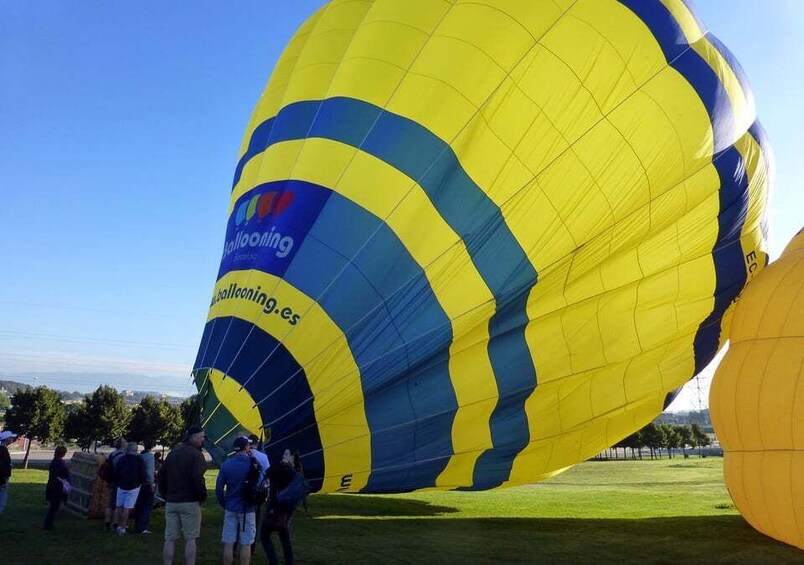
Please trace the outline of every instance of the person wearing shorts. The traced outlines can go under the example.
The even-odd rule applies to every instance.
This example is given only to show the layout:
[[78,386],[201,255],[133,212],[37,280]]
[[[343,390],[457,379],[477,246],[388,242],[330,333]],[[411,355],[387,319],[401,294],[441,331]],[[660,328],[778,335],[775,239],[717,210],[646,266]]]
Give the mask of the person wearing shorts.
[[114,462],[114,475],[117,486],[116,504],[117,526],[116,534],[121,535],[126,534],[130,511],[134,508],[141,488],[146,480],[146,472],[144,463],[141,456],[137,452],[138,446],[136,442],[129,442],[126,447],[126,453]]
[[197,502],[178,502],[180,503],[170,502],[166,504],[165,522],[166,520],[165,541],[174,542],[182,539],[194,541],[200,537],[201,517],[201,505]]
[[249,565],[251,557],[251,549],[256,537],[256,505],[246,500],[247,480],[253,464],[256,469],[255,473],[259,476],[261,472],[257,461],[250,456],[250,442],[247,437],[236,437],[233,443],[235,454],[221,465],[216,484],[216,497],[219,503],[224,509],[224,520],[222,532],[223,552],[223,565],[231,565],[233,561],[234,545],[239,543],[239,560],[241,565]]
[[185,541],[184,549],[185,565],[193,565],[196,561],[196,540],[200,537],[201,517],[201,504],[206,500],[207,492],[204,477],[206,462],[201,451],[205,438],[205,431],[200,426],[193,426],[188,430],[185,441],[170,451],[159,471],[158,480],[159,491],[166,501],[165,509],[165,539],[163,549],[163,564],[168,565],[172,564],[176,541],[183,537]]

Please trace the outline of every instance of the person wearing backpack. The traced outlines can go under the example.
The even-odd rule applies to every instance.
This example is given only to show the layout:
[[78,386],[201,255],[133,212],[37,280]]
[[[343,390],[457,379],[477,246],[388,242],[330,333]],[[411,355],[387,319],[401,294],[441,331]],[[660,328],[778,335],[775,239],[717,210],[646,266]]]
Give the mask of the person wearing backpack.
[[262,471],[260,465],[250,454],[250,442],[247,437],[236,437],[233,443],[236,453],[221,465],[217,479],[215,492],[218,502],[224,509],[224,519],[222,531],[223,553],[223,563],[228,565],[232,563],[235,543],[240,542],[239,560],[242,565],[250,564],[251,554],[250,547],[254,542],[256,535],[256,509],[258,501],[258,493],[261,482]]
[[117,523],[115,523],[117,502],[117,486],[114,476],[114,463],[118,457],[124,455],[124,447],[128,444],[124,438],[120,437],[114,441],[115,450],[109,454],[99,470],[100,477],[106,484],[108,500],[105,512],[104,528],[112,531],[116,533],[117,529]]
[[271,464],[268,470],[267,475],[269,482],[269,496],[265,514],[260,531],[260,540],[271,565],[277,565],[279,561],[271,540],[272,533],[277,531],[283,550],[285,565],[293,565],[293,553],[290,537],[289,524],[296,502],[289,503],[282,500],[287,489],[298,475],[293,466],[293,457],[287,449],[280,464]]

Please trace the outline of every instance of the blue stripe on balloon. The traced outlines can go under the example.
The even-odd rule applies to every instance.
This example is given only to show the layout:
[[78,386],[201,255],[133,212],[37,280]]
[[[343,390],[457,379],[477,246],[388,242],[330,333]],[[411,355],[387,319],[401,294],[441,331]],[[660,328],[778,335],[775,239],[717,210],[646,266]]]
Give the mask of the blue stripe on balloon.
[[746,99],[753,109],[753,93],[746,74],[739,62],[731,52],[717,37],[709,32],[706,37],[710,44],[714,47],[727,63],[734,73],[738,81]]
[[[760,122],[757,119],[748,130],[758,144],[761,150],[762,156],[765,162],[766,173],[770,178],[769,183],[772,183],[775,165],[774,160],[774,153],[766,133]],[[769,235],[768,216],[766,213],[761,219],[761,228],[764,238],[767,239]],[[768,260],[766,255],[766,265]]]
[[[449,374],[448,355],[441,354],[448,349],[453,337],[450,321],[434,294],[423,270],[395,234],[383,221],[337,193],[332,193],[322,211],[284,275],[285,281],[314,299],[343,331],[360,371],[367,421],[371,434],[372,473],[364,491],[371,492],[410,490],[433,484],[446,465],[452,452],[451,431],[457,403]],[[285,181],[287,188],[298,192],[316,186],[298,181]]]
[[722,317],[745,283],[746,274],[740,236],[746,217],[749,195],[744,163],[739,153],[732,145],[737,138],[733,107],[724,86],[712,68],[688,43],[680,26],[666,6],[659,0],[619,0],[646,24],[661,47],[669,65],[681,74],[695,90],[707,111],[712,125],[714,146],[713,163],[720,177],[721,185],[719,192],[720,208],[718,216],[718,233],[712,253],[716,276],[713,310],[700,325],[694,340],[695,368],[696,374],[708,364],[717,352]]
[[[286,180],[260,185],[260,189],[294,193],[296,202],[318,203],[314,209],[317,216],[312,223],[304,217],[310,207],[291,206],[281,219],[287,225],[297,227],[295,252],[288,264],[280,263],[272,256],[267,264],[260,255],[249,264],[222,261],[220,277],[233,270],[252,268],[281,274],[285,281],[314,299],[343,331],[360,371],[367,421],[371,434],[373,472],[365,490],[371,492],[410,490],[434,484],[452,454],[451,433],[457,402],[449,375],[448,350],[452,337],[451,322],[434,295],[424,271],[389,227],[382,221],[348,199],[321,186],[304,181]],[[275,360],[272,356],[255,380],[265,378],[275,385]],[[312,397],[307,385],[285,403],[294,406]],[[221,346],[204,338],[205,350],[216,354]],[[253,397],[258,401],[271,391],[261,391]],[[333,375],[333,386],[344,375]],[[274,411],[268,422],[283,413]],[[230,343],[238,343],[239,336],[230,337]],[[263,351],[263,360],[272,350]]]
[[759,145],[766,163],[770,170],[769,173],[772,174],[772,169],[774,165],[774,154],[766,132],[760,122],[757,119],[749,128],[749,132]]
[[620,0],[620,2],[636,14],[651,31],[661,48],[669,65],[681,74],[693,87],[707,110],[713,128],[714,150],[716,154],[732,145],[735,139],[735,123],[732,105],[724,86],[710,66],[689,44],[679,24],[664,4],[659,0]]
[[[309,398],[312,394],[304,371],[286,348],[274,338],[250,322],[234,317],[223,317],[209,321],[206,325],[202,342],[209,345],[200,351],[194,369],[215,368],[242,385],[254,400],[266,399],[258,405],[262,419],[265,425],[275,420],[279,414],[289,414],[271,425],[270,454],[278,459],[286,448],[299,450],[304,456],[305,473],[310,479],[314,490],[320,489],[324,472],[324,463],[322,447],[312,403],[300,404],[300,399]],[[261,366],[268,352],[273,352],[269,368]],[[223,343],[236,344],[236,347],[222,347]],[[286,379],[287,385],[279,387]]]
[[[474,480],[494,487],[508,479],[515,454],[520,452],[530,441],[524,402],[536,387],[536,373],[525,338],[527,294],[537,280],[537,273],[505,222],[500,210],[468,175],[450,146],[418,123],[365,102],[348,98],[333,98],[322,101],[304,101],[285,106],[276,117],[257,127],[237,168],[234,183],[238,183],[246,162],[275,143],[308,137],[318,137],[348,144],[387,163],[418,182],[442,217],[462,239],[477,270],[496,299],[497,311],[489,322],[490,334],[489,355],[498,387],[499,399],[490,419],[493,447],[479,457]],[[496,328],[506,328],[504,337]]]
[[700,325],[694,341],[696,374],[705,368],[717,352],[720,336],[722,317],[729,306],[737,297],[746,282],[745,260],[740,240],[741,232],[748,212],[749,184],[744,162],[738,150],[732,147],[718,155],[714,160],[714,165],[720,178],[721,186],[719,193],[718,235],[712,252],[716,275],[716,285],[714,295],[714,306],[710,314]]

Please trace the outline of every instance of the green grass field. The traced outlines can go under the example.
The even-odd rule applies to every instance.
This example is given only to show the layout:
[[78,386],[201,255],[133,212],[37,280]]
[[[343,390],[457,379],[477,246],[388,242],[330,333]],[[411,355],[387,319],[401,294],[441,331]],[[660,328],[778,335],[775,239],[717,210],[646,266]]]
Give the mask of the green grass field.
[[[804,563],[804,552],[757,534],[739,515],[732,505],[722,481],[722,459],[688,459],[684,460],[587,462],[539,485],[483,493],[435,492],[387,496],[335,495],[311,496],[308,514],[298,511],[291,528],[298,563],[618,563],[624,565],[633,563],[780,564]],[[99,522],[76,518],[64,510],[58,517],[55,532],[42,533],[44,471],[15,469],[6,512],[0,519],[0,564],[41,563],[81,564],[104,563],[161,563],[163,510],[154,511],[151,536],[115,536],[102,530]],[[204,507],[203,530],[199,548],[199,563],[221,563],[220,529],[222,513],[212,499]],[[214,485],[215,472],[207,473],[208,485]],[[253,563],[268,562],[261,551]]]

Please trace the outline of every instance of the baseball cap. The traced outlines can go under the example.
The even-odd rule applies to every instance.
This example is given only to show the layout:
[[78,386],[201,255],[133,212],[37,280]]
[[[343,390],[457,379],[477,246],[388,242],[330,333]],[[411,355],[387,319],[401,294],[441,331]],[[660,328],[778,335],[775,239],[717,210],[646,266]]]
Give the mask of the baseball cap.
[[9,439],[16,438],[17,436],[18,435],[10,431],[3,431],[1,432],[0,433],[0,441],[5,441],[3,440]]
[[243,436],[240,436],[235,439],[233,443],[234,449],[239,451],[250,444],[249,439]]
[[204,429],[200,426],[190,426],[187,431],[186,436],[189,437],[198,433],[200,433],[204,431]]

